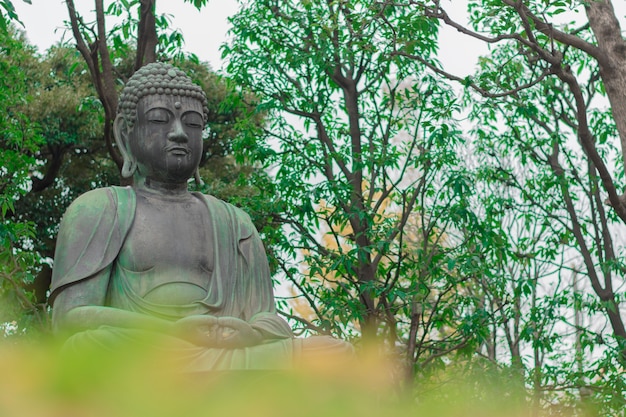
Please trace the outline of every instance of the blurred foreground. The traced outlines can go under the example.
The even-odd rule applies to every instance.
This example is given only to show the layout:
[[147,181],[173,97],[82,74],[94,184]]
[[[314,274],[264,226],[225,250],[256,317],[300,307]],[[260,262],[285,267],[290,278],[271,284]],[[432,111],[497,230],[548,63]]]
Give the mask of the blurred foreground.
[[128,352],[110,355],[90,351],[70,358],[60,355],[57,346],[22,344],[0,344],[0,417],[60,416],[69,417],[182,416],[326,416],[429,416],[446,417],[461,416],[502,417],[562,415],[575,415],[553,409],[534,412],[524,405],[525,399],[512,393],[511,388],[498,383],[482,383],[466,380],[461,384],[448,380],[421,390],[400,388],[390,362],[361,358],[355,363],[312,363],[300,371],[252,371],[205,374],[182,374],[176,371],[175,362],[156,353]]

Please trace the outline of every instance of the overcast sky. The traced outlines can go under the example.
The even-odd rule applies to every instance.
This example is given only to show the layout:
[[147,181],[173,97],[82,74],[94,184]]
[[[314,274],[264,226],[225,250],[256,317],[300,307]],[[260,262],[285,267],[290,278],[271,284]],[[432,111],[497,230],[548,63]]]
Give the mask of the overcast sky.
[[[181,0],[158,0],[157,5],[157,12],[172,15],[173,26],[183,32],[187,51],[194,53],[202,60],[209,63],[216,70],[220,69],[221,63],[219,47],[225,41],[228,28],[227,18],[237,11],[237,0],[212,0],[200,11]],[[65,35],[65,39],[71,38],[71,33],[65,32],[63,23],[67,18],[67,10],[63,0],[31,0],[32,5],[28,5],[21,0],[13,0],[19,17],[24,24],[28,39],[43,52]],[[487,52],[486,46],[477,41],[464,37],[459,37],[454,30],[443,28],[440,39],[442,54],[441,58],[448,69],[460,75],[467,75],[472,72],[477,56]],[[458,19],[463,20],[466,0],[454,0],[455,6],[450,11]],[[91,0],[76,0],[77,7],[84,13],[88,13],[94,6]]]
[[[219,46],[224,42],[228,28],[227,18],[235,13],[237,9],[237,2],[233,0],[211,0],[200,12],[192,5],[179,0],[159,0],[157,4],[157,12],[172,15],[173,27],[180,29],[183,33],[186,44],[185,49],[196,54],[203,61],[209,62],[214,69],[219,69],[221,64]],[[20,0],[13,0],[19,17],[24,24],[28,39],[33,44],[42,52],[61,39],[65,35],[65,39],[71,38],[71,33],[65,33],[64,26],[63,22],[68,19],[68,15],[64,0],[31,0],[32,6]],[[80,12],[87,13],[94,8],[93,1],[87,0],[75,0]]]
[[[200,11],[181,0],[158,0],[157,5],[157,12],[172,15],[173,27],[180,29],[184,36],[187,51],[194,53],[203,61],[208,62],[214,70],[219,70],[222,64],[219,47],[225,41],[228,28],[227,18],[237,11],[237,0],[212,0]],[[21,0],[13,0],[20,18],[24,24],[30,42],[38,46],[41,53],[45,51],[49,46],[61,39],[64,34],[66,40],[71,35],[64,30],[63,22],[67,19],[67,9],[63,0],[31,0],[32,5],[28,5]],[[459,76],[466,76],[473,72],[478,56],[486,54],[488,50],[486,44],[459,34],[454,30],[443,25],[440,34],[440,58],[446,70]],[[455,21],[465,22],[467,0],[443,0],[442,4]],[[622,18],[622,29],[625,25],[623,17],[626,13],[626,0],[612,0],[618,16]],[[77,7],[85,14],[94,8],[92,0],[76,0]]]

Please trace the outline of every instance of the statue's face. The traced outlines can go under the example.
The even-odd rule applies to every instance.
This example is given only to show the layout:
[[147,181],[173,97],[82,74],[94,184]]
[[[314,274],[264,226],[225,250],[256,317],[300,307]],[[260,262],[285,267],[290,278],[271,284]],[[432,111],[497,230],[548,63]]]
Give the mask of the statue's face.
[[129,135],[129,142],[130,150],[137,160],[137,171],[140,176],[149,179],[172,184],[184,182],[192,177],[200,162],[202,153],[202,133],[204,125],[202,103],[195,98],[166,95],[149,95],[140,99],[137,105],[137,119],[133,128]]

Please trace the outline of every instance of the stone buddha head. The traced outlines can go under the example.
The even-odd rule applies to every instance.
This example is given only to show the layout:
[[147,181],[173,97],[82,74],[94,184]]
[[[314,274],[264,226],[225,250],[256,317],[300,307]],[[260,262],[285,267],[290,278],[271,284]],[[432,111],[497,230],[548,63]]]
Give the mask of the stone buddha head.
[[207,118],[207,99],[201,87],[193,83],[184,72],[166,63],[152,63],[141,68],[131,77],[122,91],[119,102],[117,116],[114,123],[114,136],[124,160],[122,176],[126,178],[133,176],[140,181],[152,181],[167,185],[184,183],[193,176],[199,165],[202,155],[202,136]]

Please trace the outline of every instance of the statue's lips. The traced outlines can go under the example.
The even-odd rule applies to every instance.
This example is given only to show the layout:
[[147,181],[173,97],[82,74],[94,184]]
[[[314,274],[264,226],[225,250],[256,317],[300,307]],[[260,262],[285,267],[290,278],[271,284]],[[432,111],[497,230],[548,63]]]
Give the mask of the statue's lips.
[[188,148],[181,146],[169,146],[165,148],[166,152],[171,153],[178,156],[185,156],[189,154],[190,152]]

